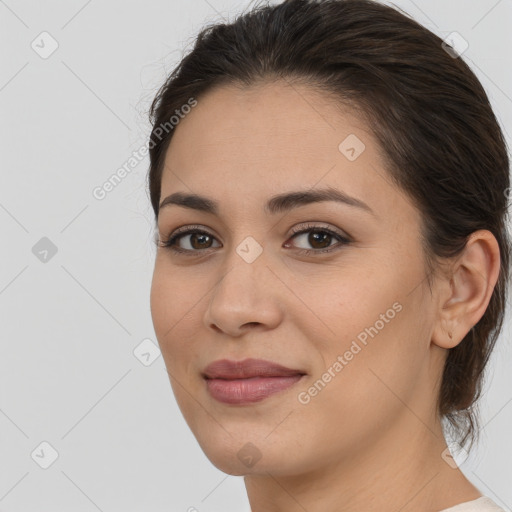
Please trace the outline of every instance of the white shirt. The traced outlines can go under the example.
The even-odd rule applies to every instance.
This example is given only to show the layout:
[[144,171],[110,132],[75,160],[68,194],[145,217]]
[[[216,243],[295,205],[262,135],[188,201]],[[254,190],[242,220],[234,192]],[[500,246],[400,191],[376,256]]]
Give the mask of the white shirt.
[[489,497],[484,496],[472,501],[463,503],[447,509],[443,510],[439,512],[506,512],[489,498]]

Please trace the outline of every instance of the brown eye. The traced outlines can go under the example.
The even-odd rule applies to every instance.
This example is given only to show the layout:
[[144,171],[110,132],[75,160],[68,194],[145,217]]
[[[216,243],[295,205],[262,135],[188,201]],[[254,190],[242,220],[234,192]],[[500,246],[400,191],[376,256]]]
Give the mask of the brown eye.
[[317,249],[321,249],[329,246],[332,239],[332,235],[324,231],[318,231],[316,232],[310,232],[308,237],[308,241],[313,247]]
[[157,245],[167,248],[179,253],[194,254],[212,248],[212,244],[215,239],[211,234],[205,231],[188,227],[190,228],[178,230],[171,235],[168,240],[162,241]]
[[203,249],[211,247],[212,237],[205,233],[193,233],[188,235],[182,235],[177,238],[181,238],[185,236],[190,236],[190,245],[195,249]]
[[[302,229],[296,228],[291,239],[301,239],[312,249],[306,248],[294,247],[288,242],[283,245],[287,248],[291,247],[298,249],[300,254],[313,254],[330,252],[352,242],[346,237],[328,228],[312,225],[301,225]],[[215,247],[221,247],[221,245],[214,246],[212,245],[216,239],[213,235],[206,231],[195,226],[188,226],[190,227],[177,229],[167,240],[158,242],[158,246],[167,248],[177,253],[194,256],[206,251]]]
[[[301,254],[323,253],[330,252],[341,246],[349,244],[350,240],[338,233],[337,233],[330,229],[319,226],[308,225],[297,228],[292,238],[294,239],[298,239],[307,246],[304,248],[299,247]],[[284,246],[289,247],[292,245],[288,243]]]

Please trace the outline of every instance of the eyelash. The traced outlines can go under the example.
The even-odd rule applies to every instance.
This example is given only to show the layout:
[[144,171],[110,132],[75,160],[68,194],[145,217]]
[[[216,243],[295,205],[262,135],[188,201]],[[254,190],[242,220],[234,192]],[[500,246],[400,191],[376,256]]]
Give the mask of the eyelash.
[[[306,223],[293,228],[291,239],[301,234],[310,232],[323,233],[327,233],[333,236],[338,240],[339,243],[324,249],[298,249],[299,255],[308,255],[322,253],[329,253],[351,243],[351,240],[328,228],[323,227]],[[178,248],[173,244],[181,237],[192,234],[203,234],[213,238],[214,236],[197,225],[179,228],[166,240],[156,240],[157,246],[168,249],[175,253],[182,254],[188,256],[198,256],[198,253],[207,251],[210,249],[200,250],[191,250]]]

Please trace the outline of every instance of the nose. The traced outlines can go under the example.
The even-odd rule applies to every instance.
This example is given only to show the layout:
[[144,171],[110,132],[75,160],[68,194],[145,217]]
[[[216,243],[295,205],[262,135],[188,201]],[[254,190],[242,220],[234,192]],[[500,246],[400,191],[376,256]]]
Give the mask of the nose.
[[232,337],[242,336],[249,329],[260,329],[264,330],[276,328],[282,320],[283,316],[282,306],[284,302],[280,295],[286,292],[286,288],[276,277],[275,270],[271,269],[263,253],[254,261],[250,263],[244,261],[234,250],[232,255],[229,259],[223,273],[218,279],[212,291],[208,305],[204,315],[204,323],[207,328],[224,333]]

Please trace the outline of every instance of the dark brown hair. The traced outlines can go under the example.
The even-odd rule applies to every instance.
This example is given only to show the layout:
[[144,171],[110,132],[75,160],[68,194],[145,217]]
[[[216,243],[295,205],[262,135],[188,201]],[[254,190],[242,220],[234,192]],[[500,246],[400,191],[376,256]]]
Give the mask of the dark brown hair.
[[158,218],[164,157],[175,127],[169,127],[169,119],[191,101],[223,83],[245,87],[277,79],[305,83],[357,111],[366,121],[378,140],[390,179],[413,199],[423,218],[422,237],[429,285],[442,259],[456,257],[463,250],[470,234],[479,229],[489,230],[496,238],[500,247],[501,271],[488,307],[482,318],[456,347],[450,349],[445,365],[438,402],[438,412],[461,447],[477,439],[478,414],[476,403],[481,393],[484,370],[503,324],[509,278],[510,240],[507,230],[507,197],[510,190],[509,163],[505,140],[482,85],[461,57],[448,52],[441,39],[404,13],[371,0],[286,0],[279,4],[258,6],[229,23],[219,23],[205,27],[198,35],[193,48],[181,61],[159,90],[151,106],[150,117],[153,127],[150,140],[149,192],[154,214]]

